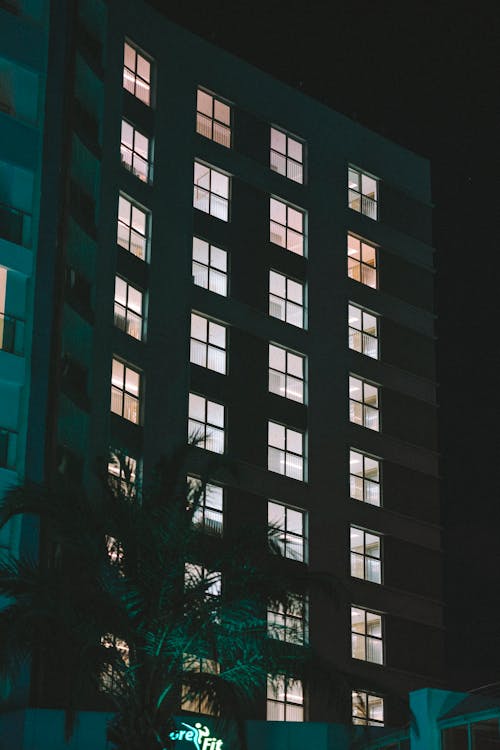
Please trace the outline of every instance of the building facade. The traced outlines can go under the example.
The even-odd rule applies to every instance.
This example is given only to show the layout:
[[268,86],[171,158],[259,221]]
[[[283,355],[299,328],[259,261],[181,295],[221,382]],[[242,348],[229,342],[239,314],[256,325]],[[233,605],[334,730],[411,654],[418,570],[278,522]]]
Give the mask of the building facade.
[[[44,178],[59,200],[45,210],[56,240],[33,289],[53,289],[53,306],[38,298],[49,319],[41,342],[52,355],[37,378],[48,405],[43,415],[45,476],[64,474],[92,489],[97,461],[117,450],[129,458],[133,474],[125,480],[146,485],[158,458],[195,435],[191,474],[196,477],[204,450],[226,455],[238,468],[234,482],[212,486],[201,512],[206,531],[215,535],[240,522],[257,526],[265,537],[268,522],[279,526],[287,564],[328,572],[342,583],[338,602],[316,593],[294,613],[269,613],[269,623],[295,616],[300,636],[350,677],[340,699],[302,683],[269,685],[253,720],[332,722],[398,726],[407,719],[407,692],[441,683],[443,646],[434,356],[433,274],[429,163],[178,27],[141,0],[81,0],[52,15],[53,80],[60,80],[61,101],[46,110],[63,128],[53,144],[52,170]],[[21,128],[16,111],[0,113],[2,127]],[[10,23],[22,23],[24,7],[16,14],[4,3],[0,12]],[[120,466],[110,459],[109,473],[120,474]]]

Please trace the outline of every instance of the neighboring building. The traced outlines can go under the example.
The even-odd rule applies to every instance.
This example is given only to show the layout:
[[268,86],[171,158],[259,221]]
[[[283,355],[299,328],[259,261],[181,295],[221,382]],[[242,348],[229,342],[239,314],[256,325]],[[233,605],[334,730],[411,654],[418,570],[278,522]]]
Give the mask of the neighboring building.
[[[67,4],[67,17],[52,14],[53,74],[61,77],[63,134],[50,144],[54,160],[45,178],[54,202],[44,214],[58,227],[56,250],[47,253],[43,269],[49,294],[34,299],[48,320],[42,343],[46,352],[52,311],[53,370],[30,368],[41,388],[50,380],[45,475],[65,474],[91,488],[98,459],[117,449],[132,459],[133,481],[146,483],[159,457],[195,433],[202,440],[192,451],[192,475],[196,477],[201,450],[225,453],[238,465],[237,481],[208,493],[201,521],[212,534],[243,521],[260,527],[264,538],[268,521],[283,527],[283,550],[290,563],[328,572],[346,584],[337,604],[318,593],[292,613],[270,613],[270,621],[295,616],[301,640],[309,639],[321,656],[352,676],[352,683],[337,700],[307,685],[270,685],[255,719],[401,726],[407,719],[407,692],[443,683],[443,639],[434,361],[433,260],[430,231],[429,163],[178,27],[139,0],[82,0]],[[32,692],[32,706],[57,706],[57,685],[46,685],[43,696]],[[13,113],[0,114],[0,127],[21,128]],[[2,23],[25,23],[1,4]],[[14,203],[15,208],[31,212],[32,203]],[[7,312],[29,319],[21,310],[6,307]],[[2,426],[22,432],[13,419]],[[60,184],[53,173],[62,164]],[[46,116],[55,118],[55,101]]]

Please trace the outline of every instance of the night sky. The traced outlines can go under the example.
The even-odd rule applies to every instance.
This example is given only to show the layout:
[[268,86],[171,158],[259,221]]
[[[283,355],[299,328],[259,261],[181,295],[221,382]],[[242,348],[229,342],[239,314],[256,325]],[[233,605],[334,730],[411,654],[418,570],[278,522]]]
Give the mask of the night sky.
[[498,116],[500,15],[483,2],[460,4],[440,0],[357,2],[249,2],[149,0],[164,11],[169,18],[324,103],[431,160],[433,176],[434,240],[436,251],[437,344],[444,513],[449,637],[449,674],[461,687],[470,688],[500,679],[500,482],[495,471],[500,468],[499,420],[500,416],[500,332],[498,322],[500,189],[498,185],[500,120]]

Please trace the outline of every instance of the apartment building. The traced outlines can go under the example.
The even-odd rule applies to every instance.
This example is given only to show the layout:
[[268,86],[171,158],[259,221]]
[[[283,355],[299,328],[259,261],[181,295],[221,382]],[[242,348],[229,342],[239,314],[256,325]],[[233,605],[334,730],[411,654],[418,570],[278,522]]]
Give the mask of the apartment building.
[[[231,524],[251,523],[265,535],[268,522],[279,526],[287,564],[325,571],[342,583],[338,601],[313,593],[293,613],[269,612],[270,637],[274,623],[295,617],[299,637],[350,677],[341,700],[314,685],[270,683],[253,720],[334,722],[398,726],[407,720],[407,692],[441,684],[443,645],[434,355],[433,274],[429,166],[426,161],[173,24],[142,0],[81,0],[52,15],[52,72],[61,89],[45,115],[62,124],[60,136],[45,146],[46,182],[61,176],[44,215],[56,240],[30,290],[46,318],[38,347],[53,356],[24,366],[50,407],[37,418],[45,425],[43,461],[31,475],[63,473],[91,488],[97,459],[117,450],[130,458],[133,482],[146,484],[159,457],[195,434],[200,439],[192,451],[192,476],[196,478],[203,451],[225,454],[238,468],[233,482],[211,486],[199,515],[207,533],[222,534]],[[29,251],[0,228],[0,246],[23,258]],[[23,129],[17,109],[0,112],[0,128]],[[1,23],[26,24],[24,7],[17,13],[0,4]],[[27,430],[26,421],[5,418],[1,433]],[[8,460],[25,477],[23,443]],[[6,301],[14,288],[7,256],[0,256],[7,274]],[[32,205],[10,200],[10,211],[36,212]],[[50,692],[32,699],[36,705],[50,705]],[[6,305],[5,314],[34,318]],[[111,459],[108,471],[118,475],[121,468]],[[42,236],[33,222],[32,238]]]

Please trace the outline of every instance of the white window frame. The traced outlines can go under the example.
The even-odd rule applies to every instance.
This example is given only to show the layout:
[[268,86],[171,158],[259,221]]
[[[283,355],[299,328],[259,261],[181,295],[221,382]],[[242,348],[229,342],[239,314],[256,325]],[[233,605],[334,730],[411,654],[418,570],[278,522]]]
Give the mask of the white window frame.
[[270,392],[287,399],[295,401],[302,404],[306,403],[306,381],[307,357],[303,355],[279,345],[270,342],[268,350],[268,388]]
[[[383,565],[382,536],[375,532],[353,525],[350,525],[350,573],[352,577],[369,582],[382,585]],[[355,545],[354,543],[356,536],[360,538],[360,545]]]
[[347,271],[350,278],[366,286],[376,289],[378,288],[378,247],[362,238],[348,232],[347,239]]
[[[271,268],[269,278],[269,315],[289,324],[302,329],[306,329],[306,286],[304,282],[293,279]],[[276,284],[284,285],[284,296],[276,291]],[[271,291],[274,281],[275,291]],[[301,301],[297,302],[299,296]],[[300,325],[298,321],[300,317]]]
[[290,135],[285,131],[275,126],[271,126],[270,131],[270,166],[271,170],[291,180],[300,184],[304,184],[305,170],[305,142],[302,140]]
[[[149,254],[149,245],[151,226],[151,212],[124,194],[120,192],[118,205],[117,224],[117,244],[133,255],[146,262]],[[121,214],[127,213],[128,217],[126,221],[121,217]],[[144,232],[140,231],[142,227],[144,223]],[[141,218],[138,224],[137,218]]]
[[[295,429],[283,424],[269,420],[268,423],[268,470],[298,481],[306,481],[307,466],[306,451],[306,435],[305,431]],[[291,445],[298,438],[300,438],[301,447],[300,452],[291,449]],[[282,433],[282,438],[277,439],[280,445],[276,444],[276,440],[272,435],[273,432],[277,432]]]
[[300,256],[306,256],[306,234],[307,212],[282,200],[271,196],[269,202],[270,221],[269,230],[269,238],[271,243],[276,244],[291,252]]
[[[197,92],[196,117],[196,132],[201,135],[227,148],[231,148],[232,142],[232,109],[230,104],[212,93],[202,88],[198,87]],[[210,109],[210,114],[206,110]]]
[[[379,315],[366,309],[355,303],[349,301],[348,308],[348,340],[349,348],[352,350],[374,359],[379,359],[379,349],[380,345],[379,332]],[[357,324],[357,316],[359,316],[359,328]]]
[[[215,168],[196,159],[194,165],[193,207],[218,219],[225,222],[229,222],[230,218],[231,182],[231,176]],[[226,194],[216,192],[213,188],[215,176],[221,177],[227,180],[227,189]],[[208,177],[208,185],[201,184],[201,179],[206,180]]]
[[[151,183],[153,170],[152,147],[152,139],[137,128],[130,122],[123,118],[122,123],[120,149],[122,166],[133,174],[141,181],[147,183]],[[132,130],[132,145],[127,144],[124,138],[124,130],[128,125]],[[146,144],[145,153],[135,146],[137,146],[137,140],[145,139]]]
[[228,263],[229,259],[227,251],[208,242],[199,237],[193,236],[192,272],[193,282],[195,285],[208,290],[222,296],[227,297],[229,292],[229,274]]
[[379,206],[378,208],[379,179],[373,175],[355,166],[349,165],[348,170],[348,204],[349,208],[376,221],[378,218]]
[[[381,469],[382,463],[380,459],[370,455],[356,448],[350,448],[349,457],[350,495],[352,499],[379,507],[381,506],[382,485],[381,476]],[[377,466],[377,475],[378,479],[372,479],[373,475],[367,469],[367,462],[374,462]],[[361,459],[362,467],[361,474],[354,473],[353,466],[358,457]]]
[[214,371],[224,375],[227,373],[227,345],[228,331],[227,326],[195,311],[191,311],[191,318],[190,347],[190,362],[197,365]]
[[[151,57],[138,48],[132,41],[125,39],[124,46],[123,81],[123,87],[136,98],[149,107],[152,103],[152,80],[154,68],[154,63]],[[127,46],[134,56],[134,66],[132,69],[127,62]]]
[[[385,661],[384,648],[384,617],[381,613],[372,611],[360,606],[351,605],[351,626],[352,658],[356,660],[368,662],[379,665],[384,665]],[[362,616],[362,623],[358,625],[355,618]]]
[[[349,419],[351,423],[357,424],[373,431],[380,432],[380,387],[377,385],[358,376],[351,374],[349,376]],[[361,400],[354,398],[355,389],[357,389],[356,382],[360,383],[361,391]],[[372,402],[372,397],[370,389],[373,389],[376,401]]]

